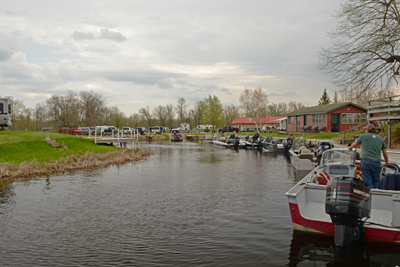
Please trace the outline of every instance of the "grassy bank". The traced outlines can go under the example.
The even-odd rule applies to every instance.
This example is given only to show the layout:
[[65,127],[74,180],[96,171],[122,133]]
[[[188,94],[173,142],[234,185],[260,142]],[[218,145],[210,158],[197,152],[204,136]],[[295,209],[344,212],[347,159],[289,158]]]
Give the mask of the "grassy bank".
[[15,165],[27,161],[36,160],[40,162],[55,160],[68,156],[78,154],[82,155],[87,152],[100,153],[104,153],[119,150],[117,148],[110,146],[95,145],[91,140],[64,134],[50,133],[50,139],[59,142],[61,147],[67,146],[68,150],[61,151],[44,142],[45,136],[45,132],[17,131],[9,131],[5,132],[0,132],[0,153],[2,156],[0,162],[7,162]]
[[149,156],[152,152],[145,150],[129,150],[121,149],[111,146],[98,145],[94,144],[92,140],[85,138],[56,133],[50,134],[50,139],[55,140],[60,143],[61,148],[67,147],[67,150],[54,148],[50,145],[43,141],[45,138],[45,133],[37,132],[10,132],[0,132],[0,152],[2,156],[0,159],[0,178],[15,178],[47,175],[60,172],[69,171],[77,169],[101,167],[113,164],[122,164],[126,162],[135,162]]

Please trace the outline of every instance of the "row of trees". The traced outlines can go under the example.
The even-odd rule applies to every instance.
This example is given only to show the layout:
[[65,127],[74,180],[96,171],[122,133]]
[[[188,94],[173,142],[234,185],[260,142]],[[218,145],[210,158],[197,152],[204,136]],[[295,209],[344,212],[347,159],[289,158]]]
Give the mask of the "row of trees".
[[303,107],[303,105],[292,101],[288,103],[283,102],[278,104],[272,103],[268,105],[267,95],[262,92],[262,88],[257,88],[253,90],[245,88],[239,99],[241,104],[240,106],[230,105],[223,106],[220,100],[217,96],[209,96],[200,101],[196,102],[193,108],[189,109],[189,106],[184,98],[179,98],[175,104],[160,105],[153,108],[147,107],[139,109],[138,112],[130,115],[125,114],[118,106],[107,106],[105,99],[101,94],[91,91],[81,91],[78,93],[74,91],[68,91],[66,95],[59,95],[55,94],[45,101],[37,104],[34,108],[26,107],[22,101],[18,99],[14,100],[13,111],[13,125],[10,130],[39,130],[44,127],[52,127],[56,129],[60,126],[65,127],[80,126],[112,125],[118,128],[125,127],[147,127],[157,125],[161,125],[167,127],[177,127],[184,122],[188,123],[193,127],[200,124],[210,124],[217,127],[230,124],[237,117],[244,116],[248,116],[260,118],[266,116],[278,116],[297,109]]

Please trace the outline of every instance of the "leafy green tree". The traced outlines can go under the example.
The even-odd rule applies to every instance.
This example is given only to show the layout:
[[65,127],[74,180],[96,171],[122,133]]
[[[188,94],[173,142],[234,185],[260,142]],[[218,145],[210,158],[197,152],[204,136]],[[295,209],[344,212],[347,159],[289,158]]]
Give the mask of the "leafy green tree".
[[213,126],[213,133],[217,127],[223,124],[224,120],[224,111],[223,106],[220,101],[218,97],[214,95],[212,98],[210,94],[209,97],[204,99],[200,104],[203,114],[202,120],[201,120],[203,124],[208,124]]
[[320,99],[318,104],[319,106],[323,105],[327,105],[331,103],[331,101],[328,94],[327,93],[325,88],[324,91]]

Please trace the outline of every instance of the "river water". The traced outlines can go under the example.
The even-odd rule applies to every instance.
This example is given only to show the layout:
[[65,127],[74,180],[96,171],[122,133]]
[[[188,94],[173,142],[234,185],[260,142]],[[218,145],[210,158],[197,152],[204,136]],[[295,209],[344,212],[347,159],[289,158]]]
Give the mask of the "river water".
[[27,182],[14,182],[0,192],[0,266],[347,266],[400,266],[400,246],[366,243],[348,258],[339,258],[333,248],[333,238],[302,234],[293,231],[287,200],[284,194],[305,174],[295,173],[286,154],[261,153],[249,150],[232,150],[215,148],[209,143],[200,144],[190,142],[176,143],[140,143],[139,148],[151,149],[155,153],[148,159],[137,164],[128,164],[87,171],[83,171],[41,178]]

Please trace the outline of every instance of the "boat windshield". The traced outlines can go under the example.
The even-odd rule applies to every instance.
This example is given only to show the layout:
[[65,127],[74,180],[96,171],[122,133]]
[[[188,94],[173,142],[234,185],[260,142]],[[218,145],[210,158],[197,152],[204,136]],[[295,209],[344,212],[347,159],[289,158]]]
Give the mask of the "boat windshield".
[[292,148],[294,150],[299,150],[301,146],[306,146],[306,139],[302,138],[298,138],[300,139],[295,139],[293,143]]
[[265,139],[266,142],[268,142],[272,141],[272,136],[266,136]]
[[321,143],[328,143],[332,144],[332,141],[328,139],[318,139],[316,140],[316,144],[317,148]]
[[320,166],[326,166],[332,164],[345,164],[353,166],[355,166],[355,160],[356,156],[355,151],[344,149],[342,150],[329,150],[324,152],[321,159]]

